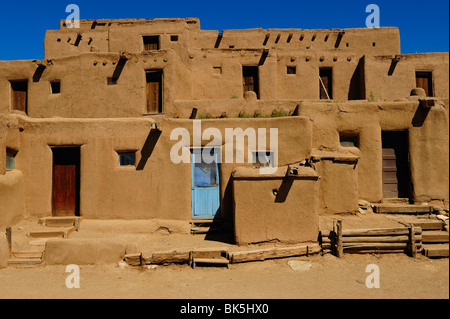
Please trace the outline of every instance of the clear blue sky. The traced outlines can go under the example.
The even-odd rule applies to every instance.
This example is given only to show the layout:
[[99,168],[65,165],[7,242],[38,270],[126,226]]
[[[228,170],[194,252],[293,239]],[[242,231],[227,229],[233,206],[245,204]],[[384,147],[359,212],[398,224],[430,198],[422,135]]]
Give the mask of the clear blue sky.
[[449,0],[409,0],[411,1],[399,0],[333,0],[274,0],[270,1],[230,0],[221,1],[215,0],[202,1],[196,0],[131,0],[127,1],[101,0],[26,0],[16,0],[14,1],[2,1],[0,8],[0,60],[40,59],[44,57],[44,38],[46,29],[59,29],[59,21],[68,17],[65,9],[68,4],[74,3],[80,7],[81,19],[122,18],[177,18],[196,17],[200,18],[201,28],[207,30],[241,29],[248,28],[344,28],[365,27],[365,21],[368,14],[364,11],[368,4],[377,4],[380,8],[380,26],[395,26],[400,29],[402,53],[429,52],[449,52]]

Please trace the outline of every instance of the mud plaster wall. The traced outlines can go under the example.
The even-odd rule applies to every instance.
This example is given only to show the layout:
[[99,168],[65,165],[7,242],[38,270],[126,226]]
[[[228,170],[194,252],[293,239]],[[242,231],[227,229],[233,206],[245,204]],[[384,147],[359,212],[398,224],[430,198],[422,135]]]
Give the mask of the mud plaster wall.
[[393,56],[367,56],[365,60],[365,70],[366,96],[376,101],[381,101],[394,100],[398,98],[405,98],[410,95],[411,90],[416,88],[415,71],[432,71],[433,76],[434,96],[439,97],[448,97],[449,93],[448,85],[449,81],[449,57],[448,53],[428,53],[426,54],[415,54],[401,55],[400,60],[396,65],[392,63]]
[[14,120],[8,120],[8,118],[0,115],[0,229],[4,229],[6,227],[16,223],[23,218],[25,208],[24,193],[24,178],[22,172],[15,170],[6,170],[6,150],[8,147],[17,151],[19,148],[19,132],[17,124]]
[[[235,240],[237,244],[244,244],[271,241],[276,241],[290,243],[316,241],[319,229],[318,198],[318,177],[314,170],[304,168],[300,171],[310,171],[303,176],[299,176],[288,179],[284,178],[286,169],[281,173],[268,176],[259,176],[255,173],[251,174],[241,169],[236,170],[233,175],[234,220]],[[284,198],[282,202],[277,200],[274,190]]]
[[[448,124],[448,114],[443,102],[438,101],[424,117],[417,100],[412,99],[399,102],[383,102],[363,103],[359,102],[337,103],[315,103],[301,102],[300,107],[300,115],[307,116],[313,120],[313,150],[339,152],[360,156],[358,163],[358,189],[359,199],[363,199],[373,202],[381,201],[383,197],[382,186],[382,149],[381,132],[392,130],[408,130],[412,181],[414,188],[413,198],[418,202],[434,199],[448,202],[449,196],[448,182],[449,178],[448,164],[449,159],[448,146],[449,141]],[[339,132],[359,134],[359,149],[340,147]]]
[[[226,112],[228,116],[235,117],[242,109],[253,108],[243,97],[242,80],[242,65],[259,65],[260,99],[253,103],[261,114],[269,114],[275,109],[292,110],[300,99],[319,99],[319,67],[333,67],[333,99],[348,100],[352,78],[362,56],[393,56],[400,53],[398,28],[327,30],[277,29],[225,30],[221,42],[217,44],[218,31],[200,31],[198,19],[157,19],[153,20],[97,20],[105,25],[92,28],[93,21],[82,21],[82,28],[76,31],[64,27],[60,30],[48,30],[45,41],[46,59],[42,61],[0,61],[0,113],[10,112],[10,80],[28,80],[28,115],[36,118],[59,117],[99,118],[136,117],[146,113],[146,94],[145,71],[151,69],[162,69],[164,74],[163,111],[166,117],[188,117],[194,105],[199,104],[199,111],[214,117]],[[404,68],[405,63],[400,63],[394,74],[396,85],[403,85],[405,89],[392,91],[392,81],[380,80],[385,77],[385,62],[366,65],[366,80],[373,92],[398,92],[395,97],[408,97],[410,88],[414,87],[414,75],[410,67]],[[425,54],[410,60],[441,70],[436,72],[438,84],[449,74],[441,64],[430,62],[437,56]],[[113,75],[119,64],[119,51],[129,51],[129,57],[120,75],[116,85],[107,85],[107,78]],[[160,35],[161,51],[143,51],[142,35]],[[61,80],[61,94],[50,94],[50,82],[54,80]],[[296,66],[297,74],[287,74],[287,66]],[[335,48],[339,32],[345,32],[339,45]],[[45,69],[39,75],[37,63],[44,63]],[[448,54],[441,54],[438,58],[448,62]],[[266,59],[262,59],[263,49],[269,49]],[[81,39],[76,47],[74,42],[80,33]],[[445,89],[438,89],[437,94],[446,94]],[[172,35],[178,35],[178,41],[171,41]],[[268,34],[270,39],[263,45]]]
[[[166,119],[161,122],[162,133],[150,157],[146,158],[142,153],[153,120],[147,119],[84,120],[80,119],[73,120],[65,119],[32,120],[22,116],[17,116],[24,129],[20,134],[20,148],[16,158],[16,170],[23,172],[26,216],[51,216],[52,174],[52,155],[51,146],[80,146],[81,151],[80,194],[80,214],[87,218],[110,219],[148,219],[152,218],[185,220],[191,218],[191,167],[189,163],[174,164],[170,159],[170,149],[178,140],[170,140],[170,132],[177,127],[186,128],[192,137],[192,120],[184,120]],[[244,119],[202,120],[203,129],[210,127],[218,128],[224,139],[226,127],[257,128],[267,128],[267,145],[269,145],[269,128],[278,127],[279,143],[279,163],[284,164],[300,161],[308,157],[311,151],[311,125],[310,120],[300,117],[273,119]],[[220,166],[222,210],[224,219],[230,218],[232,210],[231,186],[228,181],[232,171],[237,164],[224,163]],[[134,167],[118,167],[118,150],[136,150],[136,166],[143,164],[141,171]],[[247,153],[247,149],[237,149],[234,142],[234,151]],[[203,146],[210,142],[211,137],[207,136]],[[20,200],[15,196],[11,196],[10,200]],[[218,144],[223,146],[224,141],[219,139]],[[186,148],[189,149],[192,142],[188,141]],[[249,165],[247,156],[244,165]]]

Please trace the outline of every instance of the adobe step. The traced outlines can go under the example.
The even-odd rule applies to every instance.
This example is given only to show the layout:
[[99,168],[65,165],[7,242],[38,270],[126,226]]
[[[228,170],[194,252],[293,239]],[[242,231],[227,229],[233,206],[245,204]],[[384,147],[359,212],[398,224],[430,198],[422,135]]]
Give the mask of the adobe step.
[[189,263],[194,269],[197,264],[219,265],[229,266],[228,249],[226,248],[203,248],[201,249],[197,249],[190,252]]
[[398,204],[374,204],[374,212],[376,213],[387,214],[429,214],[433,212],[433,207],[428,205],[420,205]]
[[49,227],[74,227],[77,232],[80,224],[82,220],[82,217],[74,216],[54,216],[52,217],[44,217],[39,220],[39,224]]
[[29,237],[36,238],[68,238],[70,234],[71,233],[76,229],[73,226],[68,228],[59,230],[49,230],[31,231],[27,233],[28,238]]

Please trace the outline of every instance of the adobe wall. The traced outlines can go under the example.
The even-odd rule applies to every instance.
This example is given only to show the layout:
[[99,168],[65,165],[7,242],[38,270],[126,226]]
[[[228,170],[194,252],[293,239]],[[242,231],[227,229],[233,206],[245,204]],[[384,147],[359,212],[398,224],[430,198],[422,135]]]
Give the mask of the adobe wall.
[[[311,118],[313,122],[313,155],[315,150],[347,153],[361,157],[358,161],[358,190],[359,198],[372,202],[377,202],[383,200],[382,183],[382,155],[381,132],[393,130],[408,130],[412,181],[414,186],[414,199],[418,202],[434,200],[449,201],[449,173],[448,169],[449,159],[448,145],[449,141],[448,124],[448,114],[444,104],[439,100],[424,117],[417,100],[413,98],[408,100],[393,102],[370,102],[324,103],[301,102],[300,107],[300,115]],[[339,132],[359,134],[359,150],[339,146]]]
[[317,241],[319,230],[318,197],[318,175],[312,168],[300,167],[297,176],[286,177],[287,167],[279,167],[276,173],[263,176],[259,174],[257,169],[238,168],[232,172],[233,183],[234,217],[234,227],[235,241],[238,245],[271,241],[290,243]]
[[[191,165],[187,163],[174,164],[169,157],[170,150],[178,140],[170,140],[170,132],[177,127],[186,128],[192,136],[192,120],[165,119],[160,122],[162,132],[151,155],[146,157],[145,147],[153,120],[148,118],[134,119],[32,119],[22,116],[17,117],[24,130],[20,134],[20,147],[16,159],[16,170],[21,171],[24,177],[24,201],[26,205],[26,216],[41,217],[51,215],[52,175],[52,155],[51,146],[81,146],[80,197],[80,212],[82,217],[100,219],[148,219],[152,218],[186,220],[191,219]],[[278,128],[279,144],[279,164],[283,165],[307,158],[311,151],[311,124],[308,119],[299,117],[268,119],[236,119],[202,120],[202,128],[217,128],[225,139],[225,128],[267,128],[267,145],[269,142],[269,128]],[[222,210],[224,219],[230,218],[232,210],[231,186],[229,178],[237,163],[220,165]],[[137,150],[136,167],[119,167],[117,150]],[[247,149],[239,150],[234,143],[235,151],[243,151],[246,155]],[[203,146],[210,142],[210,137],[206,137]],[[191,142],[185,147],[189,149]],[[223,140],[218,143],[223,146]],[[244,161],[248,163],[247,156]]]
[[405,98],[409,96],[412,89],[416,88],[415,71],[432,71],[433,76],[434,96],[439,97],[448,98],[449,94],[449,90],[448,86],[449,80],[449,53],[426,53],[424,54],[409,54],[400,56],[400,61],[396,64],[392,62],[393,56],[366,56],[365,70],[366,96],[371,98],[376,101],[391,101],[400,98]]
[[10,148],[15,150],[19,150],[19,129],[17,123],[12,118],[5,117],[0,114],[0,204],[0,229],[3,229],[16,223],[23,218],[25,210],[24,191],[25,183],[23,173],[17,170],[6,170],[6,149]]

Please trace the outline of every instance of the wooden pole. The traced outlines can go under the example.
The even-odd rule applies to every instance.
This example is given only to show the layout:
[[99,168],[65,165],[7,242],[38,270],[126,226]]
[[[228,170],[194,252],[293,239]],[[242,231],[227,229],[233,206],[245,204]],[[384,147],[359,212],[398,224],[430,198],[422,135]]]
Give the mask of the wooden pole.
[[414,225],[412,224],[411,223],[409,228],[410,244],[410,254],[415,260],[417,256],[417,250],[414,233]]
[[9,255],[11,258],[12,254],[12,232],[11,227],[7,227],[6,230],[6,234],[8,243],[9,251]]
[[343,257],[343,253],[342,236],[342,221],[340,218],[337,222],[337,236],[336,251],[336,255],[338,258],[342,258]]

